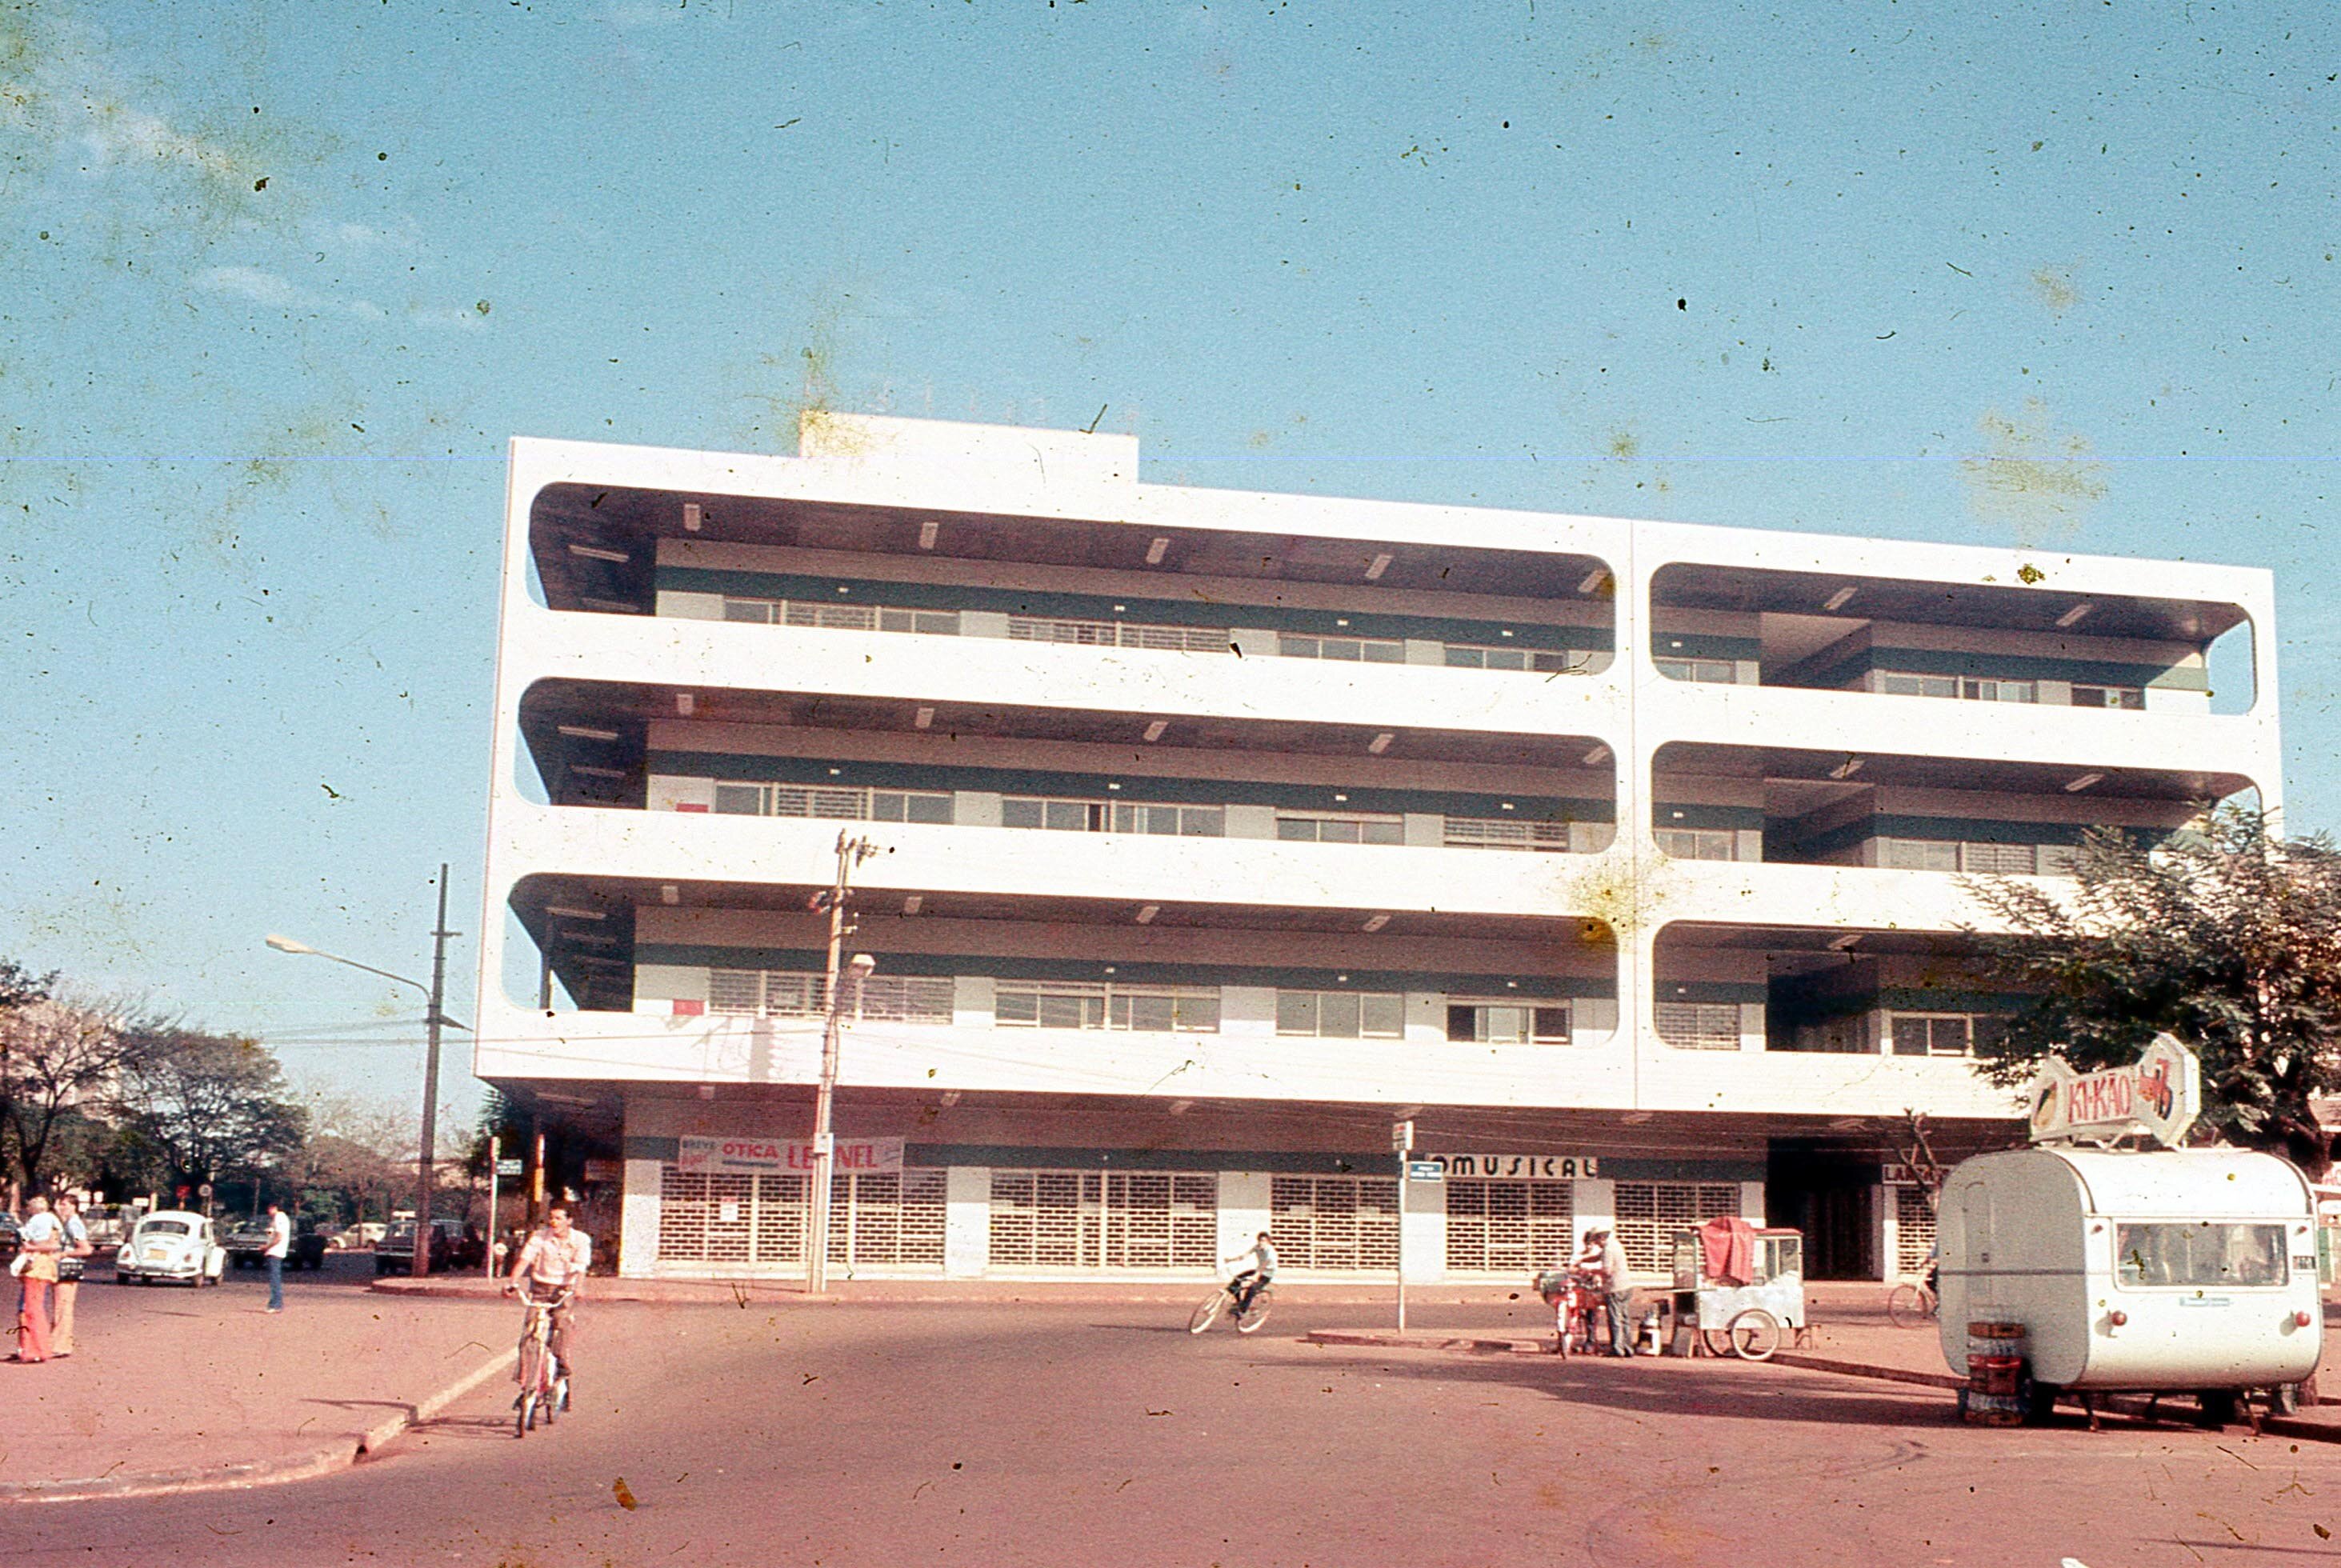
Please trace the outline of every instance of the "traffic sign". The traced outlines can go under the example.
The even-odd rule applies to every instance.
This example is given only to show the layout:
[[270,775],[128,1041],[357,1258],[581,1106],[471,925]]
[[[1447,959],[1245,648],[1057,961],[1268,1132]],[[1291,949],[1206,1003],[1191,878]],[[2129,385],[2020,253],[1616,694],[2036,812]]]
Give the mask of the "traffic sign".
[[1407,1176],[1410,1180],[1420,1182],[1443,1182],[1445,1173],[1443,1167],[1439,1162],[1427,1160],[1409,1160],[1407,1166]]
[[1410,1152],[1414,1146],[1415,1125],[1411,1119],[1393,1122],[1392,1126],[1392,1146],[1395,1151],[1403,1155]]
[[523,1173],[523,1161],[516,1156],[512,1158],[499,1158],[495,1163],[495,1174],[500,1176],[515,1176]]

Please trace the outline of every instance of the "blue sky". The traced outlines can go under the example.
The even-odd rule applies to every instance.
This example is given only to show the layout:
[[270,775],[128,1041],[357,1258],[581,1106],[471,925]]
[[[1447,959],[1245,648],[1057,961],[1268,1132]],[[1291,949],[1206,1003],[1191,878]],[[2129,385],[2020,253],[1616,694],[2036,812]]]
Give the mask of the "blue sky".
[[[1138,433],[1149,480],[2244,562],[2277,573],[2291,828],[2341,826],[2330,769],[2336,718],[2331,322],[2341,318],[2341,28],[2326,5],[1494,5],[733,4],[242,5],[34,5],[0,16],[0,588],[8,607],[0,955],[278,1041],[295,1074],[397,1087],[419,1070],[412,998],[359,975],[263,949],[272,929],[406,974],[427,974],[431,877],[453,861],[457,928],[476,924],[503,442],[512,433],[787,451],[802,405]],[[463,941],[453,1011],[467,1017],[474,949]]]

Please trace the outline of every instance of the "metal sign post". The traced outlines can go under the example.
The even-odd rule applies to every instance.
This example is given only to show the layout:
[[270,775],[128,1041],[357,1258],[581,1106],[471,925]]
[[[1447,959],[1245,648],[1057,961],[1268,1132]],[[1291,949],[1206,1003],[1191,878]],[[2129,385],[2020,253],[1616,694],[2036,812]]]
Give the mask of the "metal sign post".
[[1403,1334],[1406,1325],[1405,1226],[1409,1158],[1414,1145],[1414,1124],[1410,1119],[1394,1122],[1392,1126],[1392,1143],[1397,1166],[1397,1217],[1398,1225],[1396,1279],[1397,1329]]
[[483,1275],[490,1279],[493,1278],[497,1267],[498,1204],[498,1179],[501,1173],[501,1148],[500,1135],[491,1134],[488,1162],[490,1183],[485,1229],[486,1241],[483,1249]]

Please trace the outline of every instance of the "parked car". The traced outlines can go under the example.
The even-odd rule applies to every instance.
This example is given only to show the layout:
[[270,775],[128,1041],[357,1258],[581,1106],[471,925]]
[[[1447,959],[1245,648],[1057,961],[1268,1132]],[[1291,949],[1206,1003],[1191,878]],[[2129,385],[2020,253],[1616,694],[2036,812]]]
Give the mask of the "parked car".
[[352,1250],[375,1246],[387,1232],[388,1226],[382,1222],[361,1222],[340,1230],[331,1239],[331,1245],[337,1249]]
[[0,1210],[0,1259],[12,1258],[18,1247],[19,1225],[14,1216]]
[[[268,1222],[264,1220],[241,1223],[227,1234],[223,1244],[233,1265],[238,1268],[262,1266],[268,1244]],[[304,1225],[292,1237],[286,1258],[287,1268],[322,1269],[327,1245],[326,1233]]]
[[[451,1272],[479,1268],[484,1260],[484,1245],[470,1227],[458,1220],[442,1218],[433,1221],[430,1256],[433,1272]],[[394,1223],[376,1246],[375,1271],[378,1276],[393,1273],[411,1273],[415,1247],[415,1222],[404,1220]]]
[[197,1286],[220,1284],[225,1271],[227,1253],[217,1238],[212,1219],[188,1211],[159,1211],[144,1216],[120,1249],[115,1263],[115,1280],[125,1284],[151,1283],[158,1279],[181,1280]]
[[269,1242],[269,1227],[266,1219],[242,1221],[226,1232],[222,1243],[231,1264],[238,1269],[259,1265]]

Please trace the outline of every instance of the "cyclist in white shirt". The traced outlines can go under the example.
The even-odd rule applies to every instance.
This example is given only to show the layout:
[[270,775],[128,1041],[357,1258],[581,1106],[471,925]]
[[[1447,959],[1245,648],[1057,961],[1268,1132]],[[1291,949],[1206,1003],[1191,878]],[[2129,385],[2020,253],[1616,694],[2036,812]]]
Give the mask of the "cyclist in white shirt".
[[1229,1264],[1239,1264],[1250,1259],[1250,1266],[1240,1271],[1229,1283],[1236,1296],[1235,1305],[1239,1315],[1247,1311],[1254,1296],[1270,1283],[1278,1266],[1278,1257],[1268,1231],[1258,1232],[1255,1245],[1222,1261]]
[[503,1290],[506,1295],[524,1286],[532,1302],[553,1303],[548,1342],[560,1376],[568,1377],[572,1369],[569,1343],[575,1306],[592,1260],[591,1236],[574,1229],[569,1209],[557,1205],[548,1211],[546,1225],[533,1235],[521,1249]]

